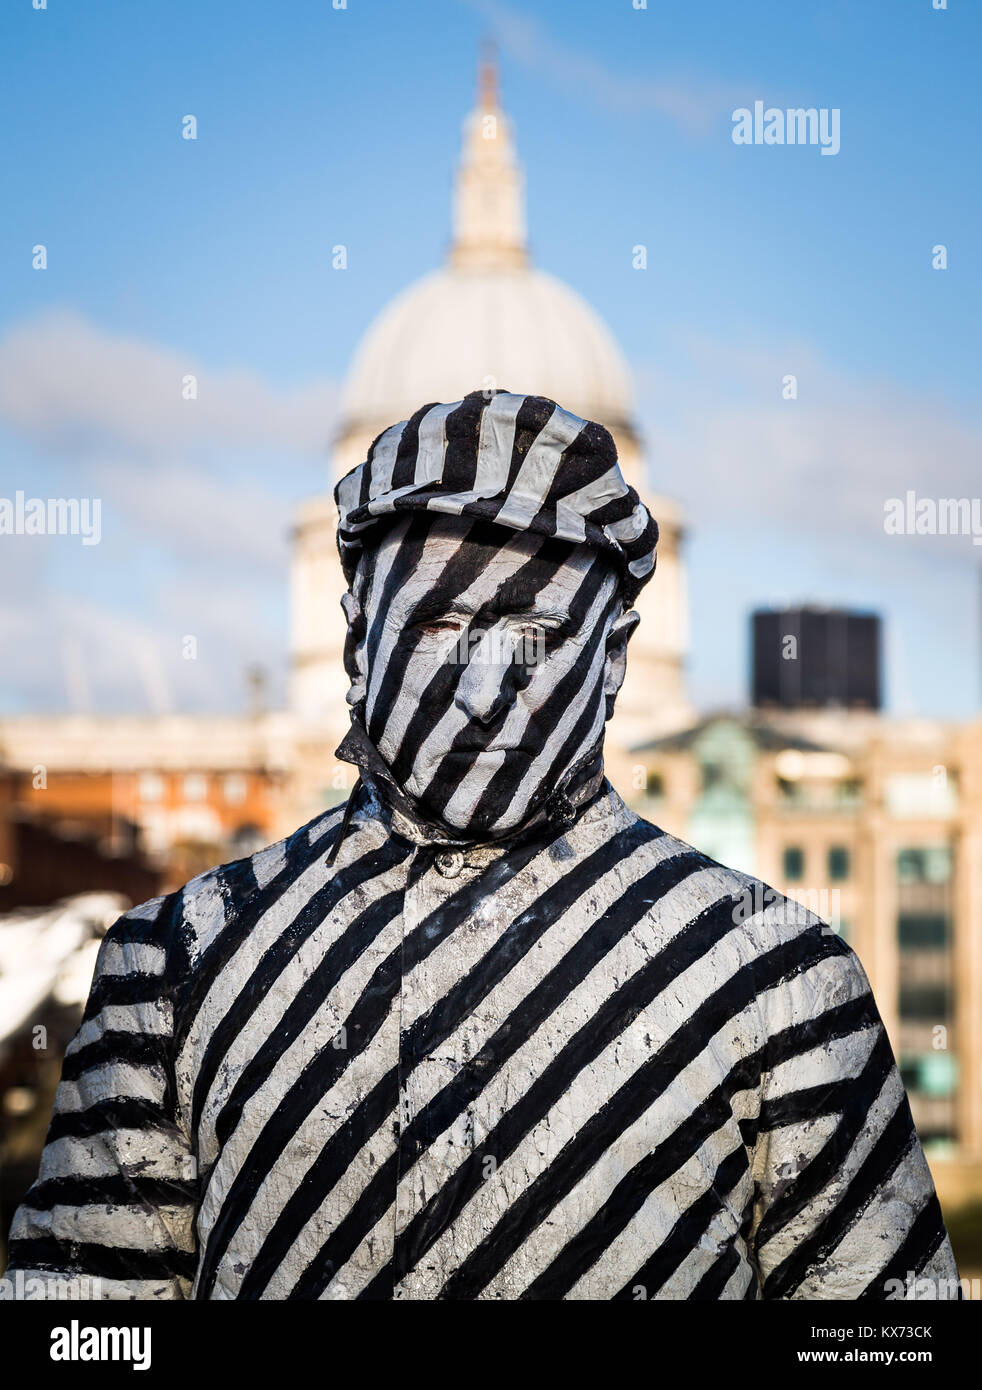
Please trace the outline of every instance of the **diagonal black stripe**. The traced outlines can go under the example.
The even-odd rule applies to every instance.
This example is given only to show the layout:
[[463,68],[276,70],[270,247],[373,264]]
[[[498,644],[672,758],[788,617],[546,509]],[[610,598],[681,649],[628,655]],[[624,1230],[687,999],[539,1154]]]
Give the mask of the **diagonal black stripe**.
[[[278,922],[278,933],[252,971],[210,1036],[195,1074],[192,1107],[192,1127],[197,1133],[207,1098],[223,1061],[234,1041],[247,1025],[275,981],[303,944],[347,895],[370,880],[386,873],[409,856],[412,846],[391,836],[379,847],[359,856],[352,863],[334,871],[293,916]],[[354,829],[347,843],[357,842]],[[237,929],[235,934],[241,943],[242,933]]]
[[[437,665],[417,709],[413,713],[391,765],[394,777],[402,785],[409,779],[415,754],[452,704],[455,690],[461,677],[461,666],[449,658],[455,653],[449,653]],[[447,599],[468,589],[486,570],[496,548],[484,529],[475,524],[461,540],[461,544],[447,563],[435,585],[428,589],[420,603],[440,610],[441,583],[445,580]],[[369,732],[377,739],[381,738],[397,701],[403,698],[402,681],[407,656],[400,655],[399,662],[389,664],[383,674],[373,707]],[[522,576],[541,573],[542,565],[536,554],[524,561],[515,575],[501,583],[494,592],[497,599],[508,585],[514,585]],[[406,627],[399,640],[404,649],[420,642],[423,636],[409,627],[421,605],[417,604],[407,619]],[[392,569],[405,574],[401,553]],[[434,780],[439,781],[442,774],[438,771]],[[473,728],[465,736],[473,738]],[[456,782],[457,772],[455,768],[452,779]]]
[[11,1268],[18,1267],[81,1275],[89,1277],[129,1281],[136,1279],[153,1280],[194,1277],[195,1254],[177,1250],[151,1251],[80,1242],[63,1243],[52,1238],[12,1239],[9,1250]]
[[783,1261],[772,1269],[764,1281],[764,1298],[786,1298],[803,1280],[810,1269],[825,1262],[852,1227],[856,1225],[889,1176],[898,1168],[917,1141],[907,1099],[903,1096],[890,1121],[849,1183],[840,1201],[822,1218],[809,1238],[796,1244]]
[[[485,1158],[492,1157],[498,1167],[571,1085],[576,1075],[591,1062],[672,979],[707,952],[734,928],[734,899],[729,896],[705,910],[620,988],[602,1002],[589,1022],[579,1029],[448,1182],[415,1217],[397,1243],[395,1260],[398,1271],[412,1269],[443,1230],[447,1229],[484,1181]],[[646,879],[642,877],[617,903],[626,931],[650,909]],[[556,982],[548,977],[539,987],[543,1003],[555,997]],[[507,1038],[508,1020],[488,1045],[501,1047]],[[530,1002],[523,1000],[523,1012]]]
[[122,1173],[97,1176],[68,1176],[53,1178],[35,1184],[25,1199],[24,1206],[31,1210],[51,1210],[56,1204],[77,1207],[100,1205],[143,1206],[148,1210],[167,1205],[187,1205],[195,1200],[195,1183],[175,1178],[152,1178]]
[[[407,1074],[455,1031],[545,934],[603,874],[612,870],[647,843],[654,843],[661,834],[639,820],[620,831],[582,859],[540,895],[509,924],[486,953],[427,1012],[419,1016],[404,1033],[400,1050],[403,1068]],[[620,897],[616,899],[524,999],[520,1010],[496,1030],[505,1047],[494,1047],[492,1038],[481,1051],[482,1061],[468,1069],[472,1077],[479,1077],[481,1089],[490,1078],[613,946],[636,925]],[[629,891],[647,907],[705,863],[700,853],[693,851],[664,858]],[[436,1135],[446,1127],[441,1113]],[[431,1140],[420,1135],[419,1145],[425,1147]]]
[[728,1206],[728,1197],[748,1167],[748,1155],[742,1144],[729,1153],[716,1169],[711,1186],[682,1213],[663,1241],[636,1273],[613,1297],[618,1301],[634,1300],[637,1287],[644,1288],[646,1300],[652,1300],[706,1232],[713,1217]]
[[760,1072],[760,1052],[742,1057],[724,1079],[679,1126],[631,1169],[585,1225],[522,1294],[523,1299],[561,1299],[596,1262],[615,1237],[621,1233],[655,1190],[677,1172],[703,1145],[711,1136],[732,1121],[731,1098],[734,1091],[752,1085]]
[[[240,1221],[244,1218],[254,1197],[294,1132],[357,1055],[366,1048],[384,1021],[402,979],[402,952],[418,951],[420,960],[463,923],[483,898],[494,893],[539,852],[542,844],[531,840],[514,853],[495,861],[416,926],[402,947],[390,953],[378,966],[344,1023],[349,1048],[342,1052],[329,1043],[318,1051],[270,1116],[251,1149],[248,1165],[240,1170],[233,1181],[209,1237],[198,1279],[198,1298],[208,1298],[216,1277],[218,1265]],[[406,889],[431,866],[433,849],[417,853],[411,862]]]
[[[933,1192],[914,1221],[898,1249],[877,1276],[856,1296],[858,1300],[887,1300],[886,1285],[889,1280],[898,1279],[906,1286],[909,1276],[919,1274],[947,1237],[938,1197]],[[956,1297],[962,1297],[960,1286]]]
[[[307,1222],[320,1207],[326,1196],[342,1178],[362,1147],[387,1119],[396,1115],[398,1103],[398,1071],[393,1067],[382,1076],[347,1122],[334,1132],[302,1179],[268,1232],[241,1284],[237,1297],[241,1300],[255,1300],[260,1298]],[[372,1178],[382,1192],[394,1193],[397,1185],[397,1160],[394,1152]],[[371,1202],[363,1202],[364,1191],[354,1205],[370,1206]],[[290,1298],[306,1296],[294,1290]],[[354,1215],[349,1210],[341,1225]],[[358,1237],[352,1244],[352,1250],[361,1242]],[[376,1222],[369,1217],[369,1231]]]
[[[526,1040],[557,1003],[632,924],[623,899],[619,899],[594,927],[592,940],[579,946],[575,960],[571,951],[498,1029],[459,1076],[428,1103],[401,1133],[398,1160],[381,1168],[299,1281],[294,1297],[317,1297],[392,1203],[395,1168],[405,1171]],[[639,821],[611,839],[547,890],[512,923],[496,944],[427,1014],[422,1015],[404,1036],[400,1052],[406,1071],[441,1044],[591,882],[595,882],[600,865],[611,866],[656,832]],[[691,863],[669,860],[672,869],[663,873],[662,892],[691,870]],[[404,966],[408,972],[416,958],[412,950]],[[599,943],[605,932],[611,939],[605,947]],[[653,880],[643,891],[653,893]],[[352,1120],[361,1127],[358,1111]]]
[[260,890],[247,860],[253,888],[241,885],[235,898],[234,930],[225,929],[219,932],[200,957],[181,996],[179,1016],[175,1018],[173,1054],[178,1055],[215,980],[241,945],[243,937],[253,929],[264,914],[280,901],[299,875],[330,851],[332,838],[330,828],[340,822],[345,807],[340,804],[329,818],[329,828],[312,846],[309,842],[309,832],[314,825],[325,819],[323,812],[292,834],[285,843],[283,865],[272,879]]
[[740,1250],[735,1243],[730,1243],[723,1254],[701,1278],[687,1296],[690,1301],[718,1301],[730,1279],[743,1260]]
[[[397,549],[376,600],[373,596],[370,605],[374,618],[367,625],[365,637],[365,658],[368,670],[374,673],[372,707],[370,715],[366,703],[365,710],[366,729],[370,737],[378,742],[390,714],[393,701],[398,696],[399,682],[390,671],[391,663],[383,663],[380,650],[387,619],[407,578],[420,564],[432,519],[425,513],[411,513],[408,520],[400,519],[397,524],[402,528]],[[401,644],[413,640],[411,631],[406,623],[398,639]],[[403,781],[395,770],[398,764],[393,763],[394,776]],[[364,607],[370,607],[367,594]],[[377,673],[381,671],[381,680],[377,681]]]
[[[319,1290],[347,1260],[390,1205],[398,1180],[400,1155],[396,1154],[381,1166],[297,1284],[291,1298],[317,1297]],[[286,1250],[343,1171],[339,1165],[346,1154],[354,1156],[349,1146],[332,1141],[307,1174],[274,1238],[277,1250]],[[410,1042],[399,1049],[404,1060],[418,1050],[422,1029],[428,1026],[429,1047],[451,1034],[470,1006],[493,987],[494,973],[486,957],[454,987],[458,992],[456,1007],[446,1006],[440,1015],[441,1030],[434,1030],[435,1009],[420,1019],[416,1031],[410,1030]],[[360,1146],[388,1115],[398,1096],[398,1071],[393,1068],[351,1116],[348,1123]],[[525,924],[524,950],[532,945],[531,928],[544,928],[583,885],[596,876],[585,864],[578,874],[568,875],[553,886],[546,911],[543,894],[518,920]],[[496,877],[483,876],[484,892],[463,900],[458,893],[450,902],[455,916],[466,915],[478,901],[485,901],[528,862],[535,847],[528,845],[498,861]],[[444,936],[446,909],[442,909],[406,939],[403,952],[402,971],[407,974],[433,947],[433,933]],[[404,1131],[399,1146],[412,1143],[415,1127],[426,1122],[425,1112]],[[517,959],[523,949],[511,927],[505,934],[513,943],[513,959]],[[612,844],[609,840],[598,854],[608,860]],[[258,1287],[258,1279],[272,1261],[272,1253],[250,1288]],[[498,969],[507,969],[499,960]]]
[[341,979],[401,911],[403,896],[401,888],[383,895],[344,926],[343,932],[330,946],[268,1035],[241,1072],[215,1120],[215,1133],[219,1143],[224,1145],[240,1121],[244,1107],[268,1080],[286,1050],[302,1033]]
[[813,1201],[839,1170],[866,1122],[871,1098],[877,1095],[895,1062],[885,1032],[881,1031],[864,1067],[856,1079],[836,1129],[805,1169],[794,1178],[780,1196],[774,1199],[762,1219],[755,1236],[755,1250],[759,1251],[791,1220]]
[[[818,932],[803,932],[744,965],[694,1011],[688,1022],[667,1040],[584,1125],[576,1137],[512,1204],[491,1233],[471,1252],[444,1287],[440,1298],[472,1298],[482,1289],[554,1207],[576,1185],[614,1139],[643,1114],[717,1031],[760,992],[827,957],[829,938]],[[715,934],[719,939],[733,929],[733,899],[714,904],[614,996],[629,1006],[628,1017],[634,1017],[681,970],[708,950]],[[486,1155],[495,1155],[499,1164],[517,1146],[527,1129],[525,1112],[531,1098],[553,1070],[564,1062],[564,1048],[522,1100],[509,1112],[462,1168],[454,1185],[458,1191],[469,1186],[468,1198],[482,1179],[480,1163]],[[574,1071],[567,1064],[561,1095]],[[434,1200],[444,1200],[450,1184]],[[759,1069],[760,1056],[753,1059]]]
[[[554,737],[562,714],[572,706],[585,705],[563,743],[555,750],[543,784],[544,788],[553,786],[589,736],[592,723],[597,717],[599,705],[603,698],[599,678],[596,691],[598,706],[584,701],[584,683],[601,643],[605,641],[605,627],[603,621],[598,621],[579,657],[540,708],[531,715],[524,737],[531,747],[544,749],[550,747],[550,737]],[[478,806],[478,812],[488,814],[509,794],[511,773],[504,763],[485,788]],[[576,609],[582,594],[584,610],[595,596],[604,578],[605,561],[599,557],[577,592],[573,607],[575,620],[577,615]],[[621,600],[615,588],[607,612]]]

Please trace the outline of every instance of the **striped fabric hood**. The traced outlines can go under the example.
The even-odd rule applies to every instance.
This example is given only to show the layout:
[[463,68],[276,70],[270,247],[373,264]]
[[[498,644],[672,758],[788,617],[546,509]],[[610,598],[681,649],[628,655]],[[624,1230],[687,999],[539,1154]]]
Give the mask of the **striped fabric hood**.
[[469,517],[593,547],[611,556],[621,573],[626,607],[631,605],[654,572],[658,525],[620,471],[613,437],[601,424],[581,419],[547,398],[498,390],[476,391],[454,403],[431,403],[382,432],[372,444],[367,459],[342,478],[334,493],[339,512],[338,545],[345,576],[351,585],[367,532],[388,516],[414,510]]

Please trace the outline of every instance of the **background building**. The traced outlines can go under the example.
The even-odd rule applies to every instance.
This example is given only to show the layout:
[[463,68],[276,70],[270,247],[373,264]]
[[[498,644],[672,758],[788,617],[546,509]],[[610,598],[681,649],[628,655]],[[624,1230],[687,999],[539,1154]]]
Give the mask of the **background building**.
[[752,616],[752,705],[790,709],[812,707],[881,708],[880,620],[876,614],[812,607],[755,611]]

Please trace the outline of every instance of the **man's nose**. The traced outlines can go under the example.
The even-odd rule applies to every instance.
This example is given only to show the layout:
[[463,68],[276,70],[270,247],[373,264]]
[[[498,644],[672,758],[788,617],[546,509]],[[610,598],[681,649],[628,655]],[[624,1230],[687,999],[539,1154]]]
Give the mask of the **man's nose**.
[[489,726],[494,723],[514,700],[517,687],[515,666],[512,656],[513,641],[506,628],[497,626],[472,636],[465,665],[456,689],[455,702],[470,718],[483,725]]

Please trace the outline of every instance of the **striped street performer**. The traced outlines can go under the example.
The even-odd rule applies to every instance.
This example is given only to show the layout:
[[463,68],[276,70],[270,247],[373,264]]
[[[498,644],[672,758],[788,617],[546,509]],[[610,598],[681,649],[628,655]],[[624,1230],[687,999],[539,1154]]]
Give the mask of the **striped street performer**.
[[852,950],[818,918],[636,816],[604,778],[602,737],[623,678],[638,593],[654,572],[657,525],[621,473],[610,433],[541,397],[491,390],[424,408],[378,435],[365,461],[337,484],[351,726],[337,754],[360,770],[351,797],[271,848],[208,873],[123,915],[103,940],[82,1025],[68,1049],[38,1178],[13,1220],[10,1275],[97,1279],[105,1299],[790,1300],[886,1299],[901,1281],[917,1292],[958,1280],[949,1240],[897,1067],[864,972]]

